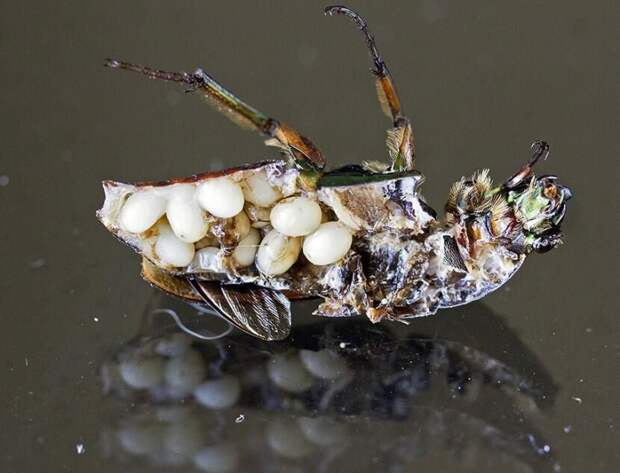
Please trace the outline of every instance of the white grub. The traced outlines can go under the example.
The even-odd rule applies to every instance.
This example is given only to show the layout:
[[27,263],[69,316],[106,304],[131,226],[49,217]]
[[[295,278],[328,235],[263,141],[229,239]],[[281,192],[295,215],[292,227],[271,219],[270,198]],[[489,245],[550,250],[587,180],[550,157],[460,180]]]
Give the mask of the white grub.
[[147,230],[157,222],[162,217],[166,210],[166,200],[151,190],[145,190],[132,193],[124,204],[120,212],[118,219],[118,223],[121,229],[131,233],[141,233]]
[[329,222],[323,224],[313,233],[305,238],[303,245],[303,250],[304,254],[309,261],[316,265],[326,265],[334,263],[341,259],[349,250],[352,244],[352,236],[351,232],[346,226],[339,222]]
[[202,239],[207,233],[209,226],[204,213],[194,198],[195,189],[193,185],[183,184],[175,186],[168,192],[169,201],[166,210],[167,219],[172,229],[178,238],[186,242],[193,243]]
[[261,243],[256,258],[256,263],[257,267],[263,274],[270,275],[278,275],[285,272],[296,262],[300,252],[301,246],[301,239],[298,237],[289,237],[275,230],[271,230],[264,238]]
[[304,367],[314,376],[321,379],[330,380],[336,379],[347,373],[347,366],[345,360],[338,354],[330,350],[325,349],[320,351],[300,350],[299,355]]
[[246,213],[242,211],[234,217],[234,228],[240,240],[244,238],[249,234],[251,228],[251,223]]
[[273,357],[271,361],[268,365],[268,373],[272,382],[283,390],[294,393],[300,393],[306,391],[312,386],[314,381],[312,377],[297,357],[284,355],[278,355]]
[[283,197],[279,190],[270,184],[266,174],[264,171],[259,171],[251,174],[242,184],[245,200],[259,207],[270,207],[277,201]]
[[230,445],[222,444],[205,448],[198,452],[193,458],[193,462],[198,469],[210,473],[228,473],[236,470],[239,462],[239,454],[237,450]]
[[267,434],[268,443],[271,449],[282,457],[293,459],[297,459],[307,455],[315,449],[314,445],[308,441],[295,422],[289,421],[276,421],[269,426]]
[[162,359],[158,357],[151,357],[147,358],[136,358],[121,362],[119,369],[121,377],[126,384],[135,389],[144,389],[152,387],[162,382],[164,377],[164,363]]
[[206,374],[206,369],[204,361],[199,353],[194,350],[189,350],[182,355],[172,359],[166,363],[164,376],[167,384],[172,387],[188,393],[192,391],[196,386],[202,382]]
[[237,378],[233,376],[225,376],[220,379],[208,380],[196,387],[193,394],[197,402],[206,407],[212,409],[225,409],[234,406],[238,401],[241,391],[241,387]]
[[306,197],[291,197],[281,201],[271,210],[270,219],[272,226],[281,233],[288,236],[305,236],[315,231],[321,223],[322,215],[321,209],[318,203]]
[[239,213],[243,208],[244,204],[244,196],[240,185],[228,177],[215,178],[209,179],[198,186],[196,197],[201,207],[216,217],[227,218],[233,217]]
[[222,272],[222,267],[220,255],[220,248],[209,246],[196,251],[194,258],[188,268],[188,271],[193,272],[207,271],[216,272]]
[[189,264],[193,260],[195,251],[193,243],[185,242],[178,238],[168,224],[161,224],[159,227],[159,234],[154,249],[156,254],[164,264],[176,267],[183,267]]
[[235,262],[239,267],[246,267],[253,264],[257,253],[260,241],[260,232],[252,227],[246,237],[241,240],[232,255]]

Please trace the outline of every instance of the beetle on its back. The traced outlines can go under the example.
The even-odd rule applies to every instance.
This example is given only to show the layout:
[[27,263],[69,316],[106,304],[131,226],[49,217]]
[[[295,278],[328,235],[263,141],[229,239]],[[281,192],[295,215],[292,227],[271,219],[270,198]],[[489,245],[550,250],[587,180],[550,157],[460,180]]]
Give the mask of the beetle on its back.
[[105,201],[97,216],[108,229],[142,255],[144,279],[159,288],[186,300],[212,305],[241,330],[267,340],[285,339],[291,327],[290,299],[317,297],[325,299],[315,313],[332,317],[365,315],[373,322],[431,315],[441,308],[469,303],[500,287],[514,274],[529,253],[546,251],[561,243],[560,227],[571,192],[552,176],[534,176],[533,165],[550,154],[548,145],[542,141],[532,143],[530,158],[514,175],[500,185],[493,185],[486,169],[454,184],[449,192],[445,219],[440,220],[418,192],[423,178],[414,165],[415,145],[411,122],[404,114],[391,76],[364,19],[344,6],[327,7],[326,15],[343,14],[355,22],[369,46],[380,104],[393,123],[387,134],[388,164],[373,161],[325,172],[325,159],[317,147],[293,128],[263,114],[236,97],[200,68],[192,74],[162,71],[118,60],[107,60],[106,66],[139,72],[151,78],[179,82],[202,95],[229,118],[268,137],[266,144],[280,148],[281,159],[161,182],[143,182],[132,185],[111,181],[104,181]]

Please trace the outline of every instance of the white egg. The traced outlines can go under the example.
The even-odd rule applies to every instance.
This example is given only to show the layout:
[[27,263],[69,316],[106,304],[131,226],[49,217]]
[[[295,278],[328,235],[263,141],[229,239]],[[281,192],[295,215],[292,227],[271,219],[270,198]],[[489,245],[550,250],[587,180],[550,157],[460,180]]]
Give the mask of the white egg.
[[159,234],[154,248],[155,252],[161,261],[165,264],[177,267],[182,267],[188,265],[194,257],[195,249],[193,244],[185,242],[178,238],[167,224],[162,224],[159,228]]
[[339,355],[330,350],[325,349],[320,351],[300,350],[299,355],[304,367],[313,375],[318,378],[323,379],[330,380],[338,378],[347,372],[347,366],[345,360]]
[[164,368],[163,360],[158,357],[150,357],[148,358],[134,358],[122,362],[119,367],[120,374],[124,382],[131,387],[138,389],[142,389],[149,388],[163,382]]
[[243,209],[244,201],[243,193],[240,185],[231,179],[226,177],[208,179],[198,186],[196,197],[199,204],[204,209],[217,217],[224,218],[234,217]]
[[179,239],[186,242],[193,243],[203,238],[207,233],[209,226],[206,216],[201,208],[193,199],[179,198],[171,198],[167,206],[166,213],[168,221],[173,231]]
[[272,208],[270,215],[270,220],[273,227],[281,233],[288,236],[305,236],[315,231],[321,223],[322,215],[321,209],[317,202],[305,197],[291,197],[281,201]]
[[307,390],[313,385],[314,381],[312,377],[297,357],[284,355],[277,355],[272,358],[268,365],[268,373],[272,382],[282,389],[294,393],[300,393]]
[[282,195],[278,189],[271,186],[264,170],[251,174],[242,184],[245,200],[250,202],[255,205],[261,207],[269,207],[282,197]]
[[220,272],[222,269],[220,258],[220,249],[217,247],[206,247],[197,251],[191,264],[190,271],[205,271]]
[[208,447],[201,450],[193,457],[193,461],[197,468],[208,473],[228,473],[236,470],[239,462],[239,452],[231,445],[222,444]]
[[124,230],[131,233],[141,233],[147,230],[161,218],[165,212],[166,208],[166,200],[151,191],[146,190],[137,192],[128,197],[120,212],[118,219],[119,226]]
[[247,267],[254,263],[254,261],[260,241],[260,232],[252,227],[247,236],[240,241],[233,252],[233,257],[238,266],[243,267]]
[[234,217],[234,226],[235,230],[239,237],[241,239],[247,236],[251,228],[251,223],[246,213],[242,211]]
[[203,380],[206,374],[205,362],[200,354],[194,350],[189,350],[180,356],[169,360],[166,364],[164,376],[166,381],[169,386],[180,389],[181,391],[189,393]]
[[303,245],[303,253],[310,262],[316,265],[326,265],[334,263],[343,257],[349,250],[352,244],[352,235],[350,230],[345,226],[338,222],[328,222],[320,225],[315,232],[305,238]]
[[237,378],[233,376],[225,376],[219,379],[209,380],[197,386],[194,392],[194,396],[197,401],[204,406],[211,409],[224,409],[229,408],[236,404],[239,398],[241,390],[240,384]]
[[298,237],[289,237],[275,230],[271,230],[263,239],[258,250],[256,258],[256,265],[261,272],[267,275],[278,275],[285,272],[296,262],[300,252],[301,246],[301,239]]

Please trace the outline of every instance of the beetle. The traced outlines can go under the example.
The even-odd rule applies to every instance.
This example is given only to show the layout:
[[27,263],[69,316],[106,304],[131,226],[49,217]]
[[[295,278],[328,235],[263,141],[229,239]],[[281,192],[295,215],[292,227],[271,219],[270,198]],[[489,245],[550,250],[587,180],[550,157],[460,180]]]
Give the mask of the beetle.
[[137,72],[150,78],[180,83],[201,96],[232,120],[267,137],[266,144],[280,149],[280,159],[158,182],[124,183],[104,180],[105,201],[97,216],[107,229],[142,256],[142,275],[149,283],[184,300],[211,305],[239,329],[265,340],[281,340],[289,334],[291,323],[290,299],[323,298],[315,314],[328,317],[366,316],[373,323],[384,319],[400,321],[433,314],[439,309],[469,303],[500,287],[518,270],[529,253],[547,251],[562,243],[561,225],[571,193],[554,175],[535,176],[533,169],[536,163],[547,158],[550,146],[542,140],[531,144],[531,157],[509,179],[496,186],[485,169],[455,183],[449,191],[444,218],[440,218],[419,193],[423,177],[415,165],[415,143],[411,120],[405,115],[391,75],[364,18],[345,6],[326,7],[326,15],[344,15],[355,23],[368,45],[380,104],[393,124],[387,132],[388,163],[371,161],[327,171],[325,158],[316,145],[289,125],[264,114],[232,94],[202,68],[191,73],[169,72],[115,59],[106,60],[106,67]]

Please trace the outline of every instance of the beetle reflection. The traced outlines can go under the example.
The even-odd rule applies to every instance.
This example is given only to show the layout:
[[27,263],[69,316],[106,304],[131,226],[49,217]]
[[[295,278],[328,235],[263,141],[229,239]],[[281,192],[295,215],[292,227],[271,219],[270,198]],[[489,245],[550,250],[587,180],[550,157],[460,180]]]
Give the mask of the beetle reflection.
[[[382,471],[407,471],[423,458],[440,454],[443,464],[468,468],[486,465],[506,471],[528,471],[551,470],[555,461],[535,428],[536,418],[552,403],[556,388],[538,362],[510,331],[494,342],[498,353],[508,350],[519,353],[519,371],[496,355],[477,349],[453,337],[449,340],[412,333],[395,335],[389,328],[352,319],[299,326],[285,343],[262,342],[245,335],[232,335],[218,340],[204,341],[194,338],[170,324],[150,325],[103,364],[101,371],[105,393],[133,406],[131,410],[103,432],[104,453],[121,461],[141,460],[157,466],[190,465],[203,472],[259,471],[365,471],[371,462]],[[470,331],[472,319],[486,325],[497,318],[481,305],[474,305],[481,317],[467,316]],[[199,330],[205,318],[185,319],[192,329]],[[522,373],[539,373],[535,379]]]

